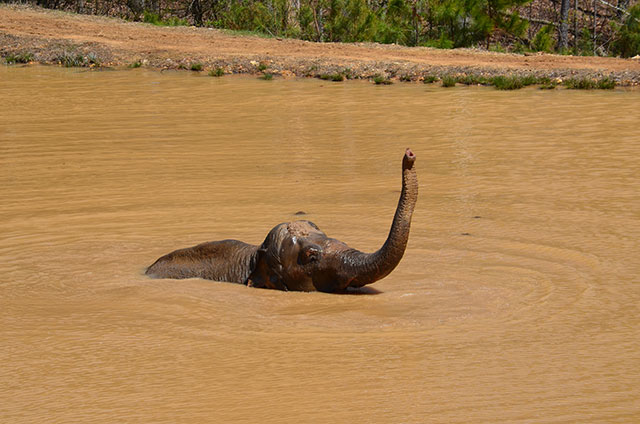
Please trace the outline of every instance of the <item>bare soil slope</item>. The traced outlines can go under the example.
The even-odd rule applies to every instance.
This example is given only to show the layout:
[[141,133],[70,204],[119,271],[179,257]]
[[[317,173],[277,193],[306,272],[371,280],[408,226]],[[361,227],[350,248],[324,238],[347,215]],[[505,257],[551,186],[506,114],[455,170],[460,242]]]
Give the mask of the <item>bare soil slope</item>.
[[123,66],[139,60],[147,66],[171,69],[190,66],[194,62],[202,63],[206,69],[221,67],[228,73],[258,73],[260,63],[267,66],[270,72],[287,76],[296,75],[311,76],[348,70],[353,77],[368,78],[378,74],[393,78],[419,80],[425,75],[456,73],[493,75],[514,73],[543,75],[560,78],[575,76],[601,77],[608,74],[623,85],[636,85],[640,83],[640,61],[632,59],[563,56],[542,54],[532,55],[503,54],[469,49],[444,50],[363,43],[316,43],[297,40],[234,35],[224,31],[204,28],[184,27],[160,27],[110,18],[72,14],[48,10],[2,5],[0,9],[0,53],[32,52],[36,61],[44,63],[55,63],[63,52],[86,54],[93,53],[99,57],[103,65]]

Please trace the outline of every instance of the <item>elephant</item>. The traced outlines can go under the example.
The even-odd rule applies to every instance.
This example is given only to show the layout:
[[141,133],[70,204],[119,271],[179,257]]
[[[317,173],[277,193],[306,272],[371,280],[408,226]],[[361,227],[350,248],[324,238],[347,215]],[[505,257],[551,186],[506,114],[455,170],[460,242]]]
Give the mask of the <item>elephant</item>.
[[227,240],[208,242],[188,248],[177,250],[159,258],[146,271],[146,275],[155,278],[181,279],[186,278],[198,278],[242,284],[246,286],[291,291],[313,291],[342,293],[365,286],[386,277],[399,263],[405,251],[409,236],[411,220],[418,194],[418,182],[414,164],[417,156],[407,148],[402,160],[402,190],[388,237],[381,248],[373,253],[363,253],[336,239],[330,238],[313,223],[307,220],[282,223],[273,228],[259,247],[236,240]]

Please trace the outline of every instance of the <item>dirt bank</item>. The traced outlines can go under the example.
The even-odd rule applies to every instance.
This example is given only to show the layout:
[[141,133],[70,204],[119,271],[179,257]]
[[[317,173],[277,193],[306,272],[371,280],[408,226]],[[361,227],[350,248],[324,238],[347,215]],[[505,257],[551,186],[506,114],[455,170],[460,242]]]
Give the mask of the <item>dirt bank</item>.
[[241,36],[218,30],[192,27],[162,27],[102,17],[71,14],[55,11],[14,6],[0,5],[0,54],[30,52],[35,62],[56,63],[63,52],[86,55],[92,53],[97,56],[103,66],[125,66],[138,61],[149,67],[174,69],[189,66],[196,62],[203,64],[205,70],[220,67],[227,73],[258,73],[265,65],[272,74],[287,76],[312,76],[349,70],[350,75],[357,78],[370,78],[377,75],[406,80],[420,80],[423,76],[455,73],[481,75],[518,74],[532,74],[554,78],[611,76],[621,85],[640,85],[640,60],[629,59],[548,55],[524,55],[496,53],[469,49],[444,50],[363,43],[344,44],[307,42],[298,40]]

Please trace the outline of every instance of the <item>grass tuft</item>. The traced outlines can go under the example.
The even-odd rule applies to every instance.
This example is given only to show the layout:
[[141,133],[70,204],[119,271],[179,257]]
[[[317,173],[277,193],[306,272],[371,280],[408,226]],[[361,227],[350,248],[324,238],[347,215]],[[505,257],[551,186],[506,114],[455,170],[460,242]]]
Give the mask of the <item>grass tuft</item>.
[[203,67],[204,66],[200,63],[196,62],[197,63],[192,63],[190,66],[190,70],[193,71],[199,72],[202,71]]
[[261,79],[266,80],[268,81],[273,79],[273,74],[269,73],[263,73],[265,74],[258,78]]
[[322,74],[317,77],[320,79],[330,81],[339,82],[344,81],[345,77],[343,74],[339,73],[336,73],[332,74]]
[[442,77],[442,87],[453,87],[456,85],[457,79],[456,77],[448,75]]
[[522,83],[524,87],[538,84],[542,81],[540,79],[534,75],[530,74],[520,77]]
[[74,54],[66,51],[59,55],[56,59],[59,64],[65,67],[97,67],[101,65],[101,61],[100,60],[95,53],[90,53],[85,56],[81,54]]
[[142,67],[142,62],[140,61],[136,61],[127,66],[130,68],[138,68]]
[[513,90],[523,88],[524,84],[521,78],[516,76],[508,76],[510,77],[502,76],[497,76],[492,78],[491,82],[494,87],[499,90]]
[[389,79],[381,75],[377,75],[373,77],[373,82],[377,85],[391,85],[392,83],[393,82]]
[[595,81],[588,78],[570,78],[563,82],[564,86],[568,89],[576,89],[589,90],[594,89],[598,86]]
[[600,89],[614,89],[616,85],[616,81],[609,77],[604,78],[597,81],[597,88]]
[[145,11],[143,17],[143,22],[151,24],[158,26],[185,26],[189,25],[188,20],[182,19],[175,17],[170,17],[165,20],[161,19],[160,15],[151,12]]
[[224,75],[224,71],[221,67],[217,67],[214,69],[209,71],[208,75],[212,77],[221,77]]
[[466,75],[457,78],[457,82],[466,85],[488,85],[490,84],[490,80],[482,76],[472,75]]
[[426,75],[428,76],[424,76],[423,82],[424,84],[428,84],[433,83],[438,80],[438,77],[433,75]]
[[30,62],[33,61],[33,54],[28,52],[21,52],[23,53],[10,54],[4,57],[6,64],[16,64],[18,63],[25,64]]

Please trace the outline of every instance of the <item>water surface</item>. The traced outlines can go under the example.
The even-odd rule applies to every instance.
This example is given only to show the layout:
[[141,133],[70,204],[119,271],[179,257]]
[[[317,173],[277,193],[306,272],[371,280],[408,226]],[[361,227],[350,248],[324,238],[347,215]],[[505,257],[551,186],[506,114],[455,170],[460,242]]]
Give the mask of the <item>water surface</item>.
[[[0,388],[0,422],[61,422],[263,422],[404,423],[537,422],[638,422],[640,418],[640,195],[638,115],[640,97],[636,91],[591,92],[524,90],[511,93],[482,88],[445,89],[408,83],[381,88],[364,83],[329,83],[312,80],[262,81],[251,78],[212,78],[185,73],[143,71],[91,72],[45,67],[1,67],[0,72]],[[278,292],[200,280],[150,280],[143,275],[144,268],[166,252],[205,241],[232,238],[259,244],[272,227],[302,211],[326,233],[364,251],[375,251],[385,239],[399,194],[401,157],[408,145],[416,152],[420,194],[407,253],[397,270],[373,286],[381,294],[354,296]]]

